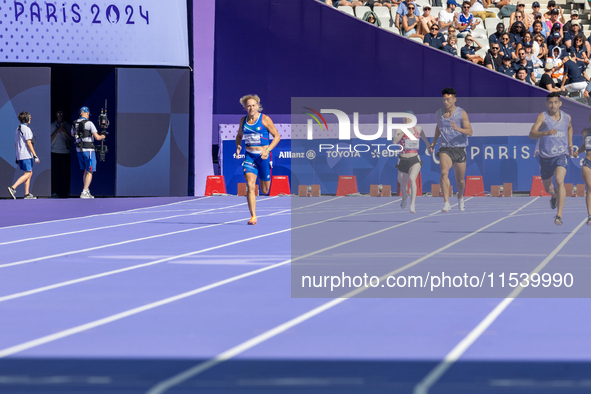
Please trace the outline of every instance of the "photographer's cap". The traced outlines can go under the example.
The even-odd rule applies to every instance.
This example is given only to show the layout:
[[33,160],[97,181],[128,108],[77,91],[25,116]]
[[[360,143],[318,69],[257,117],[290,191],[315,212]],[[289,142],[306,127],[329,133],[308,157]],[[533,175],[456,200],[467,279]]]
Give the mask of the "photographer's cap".
[[82,106],[84,107],[81,107],[79,112],[80,114],[84,112],[85,112],[89,113],[89,117],[91,114],[89,108],[86,106]]

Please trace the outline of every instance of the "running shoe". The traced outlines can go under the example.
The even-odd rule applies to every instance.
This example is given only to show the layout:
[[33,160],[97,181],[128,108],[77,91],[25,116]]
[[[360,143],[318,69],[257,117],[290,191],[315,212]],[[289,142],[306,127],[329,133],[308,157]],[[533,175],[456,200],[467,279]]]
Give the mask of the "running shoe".
[[89,190],[83,190],[80,196],[81,199],[92,199],[95,197],[90,194]]
[[257,218],[256,216],[252,216],[248,223],[246,224],[251,225],[256,225],[257,223]]
[[37,197],[34,197],[32,194],[28,193],[30,194],[26,194],[24,197],[24,199],[37,199]]
[[406,192],[402,198],[401,204],[400,204],[402,209],[403,209],[407,206],[407,202],[408,194],[407,195]]
[[410,213],[414,213],[412,214],[416,213],[416,209],[414,204],[411,204],[410,207]]
[[451,206],[449,202],[445,202],[444,207],[442,209],[443,212],[449,212],[451,210]]
[[464,211],[465,211],[464,199],[463,198],[458,200],[458,204],[459,210],[463,212]]
[[585,223],[589,226],[591,226],[591,214],[588,218],[587,223]]
[[556,197],[552,197],[550,201],[551,210],[552,209],[556,209],[557,207],[557,201]]
[[554,223],[557,225],[561,225],[563,224],[562,220],[560,216],[556,215],[555,218]]
[[16,199],[16,190],[13,188],[9,186],[8,189],[9,192],[13,199]]

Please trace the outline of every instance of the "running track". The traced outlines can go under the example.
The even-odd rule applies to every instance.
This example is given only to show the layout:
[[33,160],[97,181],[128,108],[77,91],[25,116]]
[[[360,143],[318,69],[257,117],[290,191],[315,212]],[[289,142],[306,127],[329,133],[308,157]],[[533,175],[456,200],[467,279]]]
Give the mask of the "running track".
[[249,217],[244,199],[228,197],[190,199],[127,199],[0,201],[0,393],[510,393],[582,393],[591,391],[590,301],[585,298],[526,298],[508,289],[504,298],[371,298],[371,292],[339,293],[347,298],[291,298],[291,237],[318,235],[303,248],[317,258],[344,261],[356,252],[362,259],[364,251],[391,252],[395,244],[396,258],[385,259],[386,272],[473,263],[491,268],[518,262],[532,270],[541,267],[541,273],[561,265],[589,263],[589,228],[581,224],[587,215],[583,198],[567,199],[563,227],[554,226],[547,198],[474,198],[467,202],[465,212],[438,213],[442,198],[419,197],[416,216],[400,210],[398,198],[315,198],[261,197],[258,202],[259,225],[245,226]]

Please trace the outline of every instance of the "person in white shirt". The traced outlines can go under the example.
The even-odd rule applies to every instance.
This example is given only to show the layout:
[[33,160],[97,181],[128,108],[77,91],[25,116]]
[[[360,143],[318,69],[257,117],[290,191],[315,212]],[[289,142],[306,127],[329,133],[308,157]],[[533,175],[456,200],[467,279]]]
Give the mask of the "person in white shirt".
[[40,161],[36,154],[33,144],[33,133],[29,126],[32,116],[27,112],[21,112],[18,117],[21,124],[16,130],[15,135],[15,147],[16,159],[20,169],[24,171],[24,173],[13,185],[8,187],[8,191],[14,200],[16,197],[16,189],[19,185],[24,183],[25,187],[25,194],[24,199],[36,199],[30,192],[30,183],[33,172],[32,172],[34,163],[39,163]]
[[440,27],[440,32],[447,37],[448,32],[448,28],[451,26],[457,27],[457,14],[455,14],[455,9],[459,4],[454,0],[448,0],[446,9],[439,12],[438,17],[438,23]]

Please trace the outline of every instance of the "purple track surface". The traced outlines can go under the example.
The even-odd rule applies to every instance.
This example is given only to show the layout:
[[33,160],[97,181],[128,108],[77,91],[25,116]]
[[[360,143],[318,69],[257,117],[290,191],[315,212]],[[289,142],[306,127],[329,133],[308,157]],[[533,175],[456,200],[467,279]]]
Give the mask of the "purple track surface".
[[[402,226],[384,232],[399,252],[394,269],[446,245],[447,249],[420,264],[446,265],[470,255],[490,266],[516,258],[531,259],[531,269],[552,253],[587,216],[583,198],[567,198],[562,227],[554,226],[547,198],[471,198],[465,212],[435,213],[443,205],[440,198],[418,197],[416,216],[400,209],[397,198],[318,198],[260,197],[257,204],[258,226],[247,226],[248,211],[243,198],[216,197],[193,199],[96,199],[91,201],[53,200],[21,201],[1,200],[0,256],[0,393],[414,393],[419,384],[503,299],[482,298],[352,298],[312,314],[305,314],[333,300],[329,298],[291,298],[291,240],[297,230],[291,231],[294,214],[314,223],[372,208],[351,220],[327,221],[310,227],[322,234],[335,234],[324,239],[328,244],[345,243],[323,254],[351,253],[380,239],[371,237],[344,244],[350,239],[398,224]],[[591,393],[590,299],[521,298],[512,301],[428,388],[428,393]],[[583,226],[574,233],[564,248],[549,260],[547,268],[576,259],[588,264],[589,227]],[[519,213],[457,244],[449,244],[523,207]],[[188,370],[184,378],[169,380]],[[310,252],[323,245],[309,244]]]

